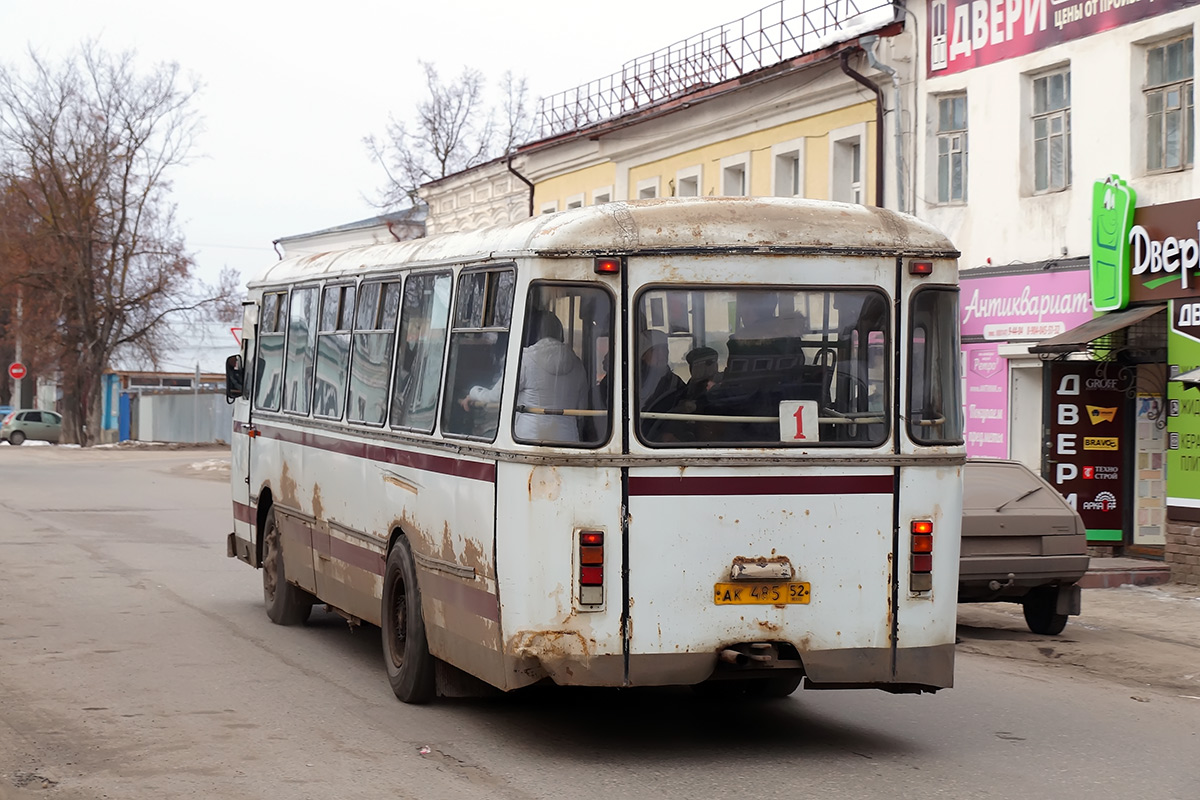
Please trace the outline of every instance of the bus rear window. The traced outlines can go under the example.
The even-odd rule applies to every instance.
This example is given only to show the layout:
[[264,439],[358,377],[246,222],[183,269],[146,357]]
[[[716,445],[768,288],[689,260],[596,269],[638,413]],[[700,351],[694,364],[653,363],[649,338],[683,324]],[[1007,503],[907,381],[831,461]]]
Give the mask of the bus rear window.
[[950,288],[928,288],[914,294],[911,305],[909,404],[907,417],[910,439],[919,444],[963,444],[963,422],[959,365],[960,352],[958,314],[958,290]]
[[655,446],[878,446],[887,440],[890,403],[886,353],[889,346],[889,303],[885,294],[877,290],[769,288],[738,289],[652,289],[641,294],[637,302],[638,321],[635,342],[634,406],[638,409],[637,430],[642,441]]

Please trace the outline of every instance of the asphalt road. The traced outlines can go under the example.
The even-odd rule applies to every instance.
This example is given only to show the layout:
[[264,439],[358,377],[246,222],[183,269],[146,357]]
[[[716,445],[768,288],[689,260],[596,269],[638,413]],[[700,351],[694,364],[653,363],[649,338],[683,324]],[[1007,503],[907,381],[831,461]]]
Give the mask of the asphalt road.
[[274,627],[261,609],[260,575],[223,552],[231,511],[221,451],[114,451],[0,446],[0,800],[111,798],[566,798],[876,798],[1148,797],[1193,800],[1200,794],[1200,702],[1169,686],[1130,687],[1095,672],[960,647],[956,688],[930,696],[892,696],[879,692],[803,692],[773,703],[701,702],[686,690],[633,691],[540,689],[496,698],[443,701],[420,708],[397,703],[387,686],[376,628],[351,631],[340,617],[319,612],[305,628]]

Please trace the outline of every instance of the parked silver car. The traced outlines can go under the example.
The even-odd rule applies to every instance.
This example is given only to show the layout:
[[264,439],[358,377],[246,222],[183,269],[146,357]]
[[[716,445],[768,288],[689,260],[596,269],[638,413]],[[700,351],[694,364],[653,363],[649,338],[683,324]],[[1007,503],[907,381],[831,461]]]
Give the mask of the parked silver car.
[[968,459],[964,474],[964,501],[958,602],[1009,602],[1022,604],[1026,623],[1033,633],[1055,635],[1063,631],[1069,615],[1079,615],[1081,593],[1077,583],[1088,570],[1086,531],[1082,519],[1046,481],[1019,462],[994,459]]
[[56,443],[60,440],[62,429],[62,417],[55,412],[35,409],[24,409],[11,412],[0,421],[0,439],[8,442],[13,445],[19,445],[26,441],[44,441]]

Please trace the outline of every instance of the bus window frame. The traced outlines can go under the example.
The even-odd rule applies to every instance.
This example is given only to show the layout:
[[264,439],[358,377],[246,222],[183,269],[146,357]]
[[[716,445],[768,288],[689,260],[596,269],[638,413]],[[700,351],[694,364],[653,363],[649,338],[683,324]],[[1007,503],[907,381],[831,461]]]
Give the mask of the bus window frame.
[[922,438],[917,436],[913,420],[916,385],[914,371],[915,338],[917,318],[914,308],[920,296],[932,292],[950,293],[956,297],[956,307],[961,313],[961,291],[960,286],[951,284],[930,284],[917,287],[909,295],[907,313],[908,320],[906,340],[904,345],[907,350],[906,365],[906,389],[904,401],[904,418],[906,435],[912,444],[919,447],[961,446],[965,444],[965,425],[962,416],[961,334],[958,316],[954,317],[950,330],[957,337],[950,362],[956,371],[954,391],[958,402],[949,411],[959,414],[959,438]]
[[[611,376],[618,368],[612,364],[618,317],[620,313],[617,293],[606,283],[599,281],[548,279],[535,278],[531,280],[526,288],[525,301],[520,327],[521,341],[525,338],[532,295],[539,287],[574,287],[603,290],[607,294],[610,304],[608,335],[610,367],[607,374]],[[525,439],[516,437],[515,429],[517,418],[516,399],[520,389],[520,376],[526,348],[523,344],[519,349],[516,370],[516,379],[512,388],[513,408],[509,421],[510,436],[515,443],[535,447],[548,447],[598,450],[607,447],[612,441],[616,427],[613,404],[614,391],[612,378],[608,381],[607,416],[608,432],[601,441],[585,443],[582,439],[576,443]],[[510,338],[512,325],[510,320]],[[563,335],[569,335],[565,330]]]
[[[847,449],[878,450],[891,448],[896,432],[892,423],[898,398],[889,366],[884,369],[885,410],[882,415],[884,430],[882,438],[874,442],[821,442],[796,445],[783,441],[745,442],[653,442],[642,435],[640,420],[640,381],[636,373],[639,360],[634,354],[640,343],[638,330],[630,328],[630,373],[625,376],[629,382],[630,424],[639,444],[658,451],[676,451],[688,449],[719,450],[769,449],[784,452],[816,447],[822,450]],[[885,314],[881,331],[891,345],[890,350],[895,350],[896,300],[886,286],[878,284],[837,284],[701,283],[690,282],[677,284],[647,284],[639,288],[631,300],[627,323],[636,327],[642,296],[651,291],[750,291],[802,293],[807,292],[835,293],[840,292],[875,293],[882,302]],[[664,324],[670,325],[670,319],[664,316]],[[693,337],[697,334],[693,328],[688,335]],[[869,360],[869,350],[863,353]],[[887,405],[889,398],[893,405]]]
[[[317,336],[317,328],[319,320],[322,283],[318,282],[306,282],[288,287],[288,296],[287,323],[283,365],[284,387],[281,397],[281,413],[299,419],[312,417]],[[314,318],[309,320],[312,339],[312,373],[309,377],[307,389],[307,409],[303,411],[288,408],[287,380],[292,340],[292,306],[297,292],[305,291],[310,289],[316,291],[316,299],[314,303]]]
[[[457,278],[452,268],[436,267],[405,272],[398,308],[389,393],[389,406],[387,418],[387,429],[401,433],[424,436],[432,438],[439,434],[442,406],[445,400],[443,394],[448,367],[448,362],[453,324],[454,303],[457,298],[455,283]],[[395,418],[396,380],[398,373],[396,360],[400,357],[401,337],[401,327],[404,320],[404,298],[410,280],[421,278],[427,276],[445,276],[449,278],[449,295],[447,303],[446,332],[442,345],[441,362],[438,369],[439,381],[432,422],[428,430],[412,425],[397,424]]]
[[[500,433],[506,394],[504,390],[509,370],[508,355],[512,345],[512,319],[516,312],[517,289],[519,285],[518,269],[515,261],[510,260],[499,263],[478,263],[462,267],[454,274],[448,325],[446,352],[444,356],[443,379],[439,394],[440,398],[435,432],[444,440],[476,442],[482,444],[494,444]],[[453,397],[447,397],[447,391],[451,387],[450,374],[453,359],[456,333],[485,333],[489,332],[502,333],[508,337],[503,349],[504,361],[501,367],[500,380],[501,390],[495,428],[490,437],[449,431],[445,429],[445,412],[448,404],[459,402]],[[513,278],[512,297],[507,326],[458,327],[456,319],[458,305],[463,296],[461,282],[466,275],[499,273],[510,272]],[[495,306],[490,304],[493,295],[489,294],[484,301],[484,323],[490,308],[494,316]]]
[[[290,308],[290,286],[276,286],[263,289],[259,297],[254,346],[254,360],[252,378],[252,385],[248,399],[254,412],[282,413],[283,401],[283,373],[286,360],[287,330],[287,314],[286,309]],[[261,350],[263,336],[279,336],[283,341],[279,365],[280,388],[278,394],[278,402],[273,406],[260,405],[258,394],[260,376],[258,372],[260,366],[263,362]],[[272,330],[264,332],[263,327],[266,321],[263,315],[268,295],[281,298],[276,304]]]
[[[314,351],[313,394],[311,409],[311,418],[336,422],[346,418],[348,411],[347,405],[349,380],[352,367],[354,317],[351,313],[348,328],[337,327],[328,331],[322,330],[323,322],[322,318],[326,293],[332,290],[339,290],[338,310],[339,314],[334,326],[341,322],[342,313],[345,297],[340,291],[346,288],[354,288],[352,307],[357,308],[357,301],[359,281],[341,279],[329,281],[321,286],[320,298],[318,302],[316,340]],[[345,376],[341,388],[343,393],[341,411],[337,416],[318,414],[316,409],[317,371],[322,335],[343,334],[349,335],[346,361]]]
[[[356,300],[351,322],[351,333],[349,359],[347,370],[346,405],[343,416],[346,425],[368,430],[379,430],[387,428],[391,413],[392,387],[395,362],[399,319],[403,301],[403,294],[409,273],[397,272],[385,274],[374,274],[361,278],[357,283]],[[362,295],[363,288],[369,284],[377,284],[381,287],[376,309],[376,317],[384,310],[385,286],[392,283],[399,285],[396,319],[391,327],[392,343],[388,360],[389,370],[385,393],[385,412],[380,422],[373,422],[351,419],[350,410],[350,384],[353,378],[355,347],[355,336],[361,334],[371,334],[388,333],[388,328],[358,329],[358,300]]]

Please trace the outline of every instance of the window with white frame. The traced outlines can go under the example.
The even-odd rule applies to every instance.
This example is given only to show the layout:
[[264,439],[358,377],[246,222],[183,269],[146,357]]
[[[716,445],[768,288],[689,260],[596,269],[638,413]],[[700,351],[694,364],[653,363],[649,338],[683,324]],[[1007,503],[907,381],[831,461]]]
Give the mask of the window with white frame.
[[660,177],[654,177],[638,181],[637,186],[637,199],[651,199],[659,197]]
[[772,195],[777,196],[804,196],[805,190],[804,179],[805,140],[802,138],[774,145],[771,150],[773,168],[772,179]]
[[1147,48],[1145,96],[1146,108],[1147,167],[1148,172],[1177,170],[1194,165],[1194,70],[1193,37],[1189,36]]
[[584,204],[584,198],[583,194],[578,194],[567,198],[565,208],[569,210],[570,209],[581,208]]
[[697,165],[685,169],[679,170],[676,175],[675,197],[691,197],[700,196],[702,192],[702,165]]
[[1064,68],[1053,72],[1034,77],[1032,82],[1033,96],[1033,139],[1034,189],[1035,193],[1059,191],[1071,185],[1070,69]]
[[831,149],[830,156],[831,160],[829,196],[832,200],[858,204],[865,203],[866,181],[865,149],[863,144],[866,139],[866,127],[862,124],[830,131]]
[[967,128],[967,98],[965,94],[955,94],[937,97],[937,201],[944,204],[965,202],[967,198],[968,139]]
[[558,206],[557,201],[552,201],[554,202],[543,203],[540,209],[540,214],[544,215],[556,213],[558,210]]
[[748,152],[733,156],[722,158],[720,163],[721,171],[721,192],[723,196],[745,196],[749,194],[749,176],[750,156]]
[[599,205],[610,202],[612,198],[612,186],[607,186],[592,191],[592,205]]

